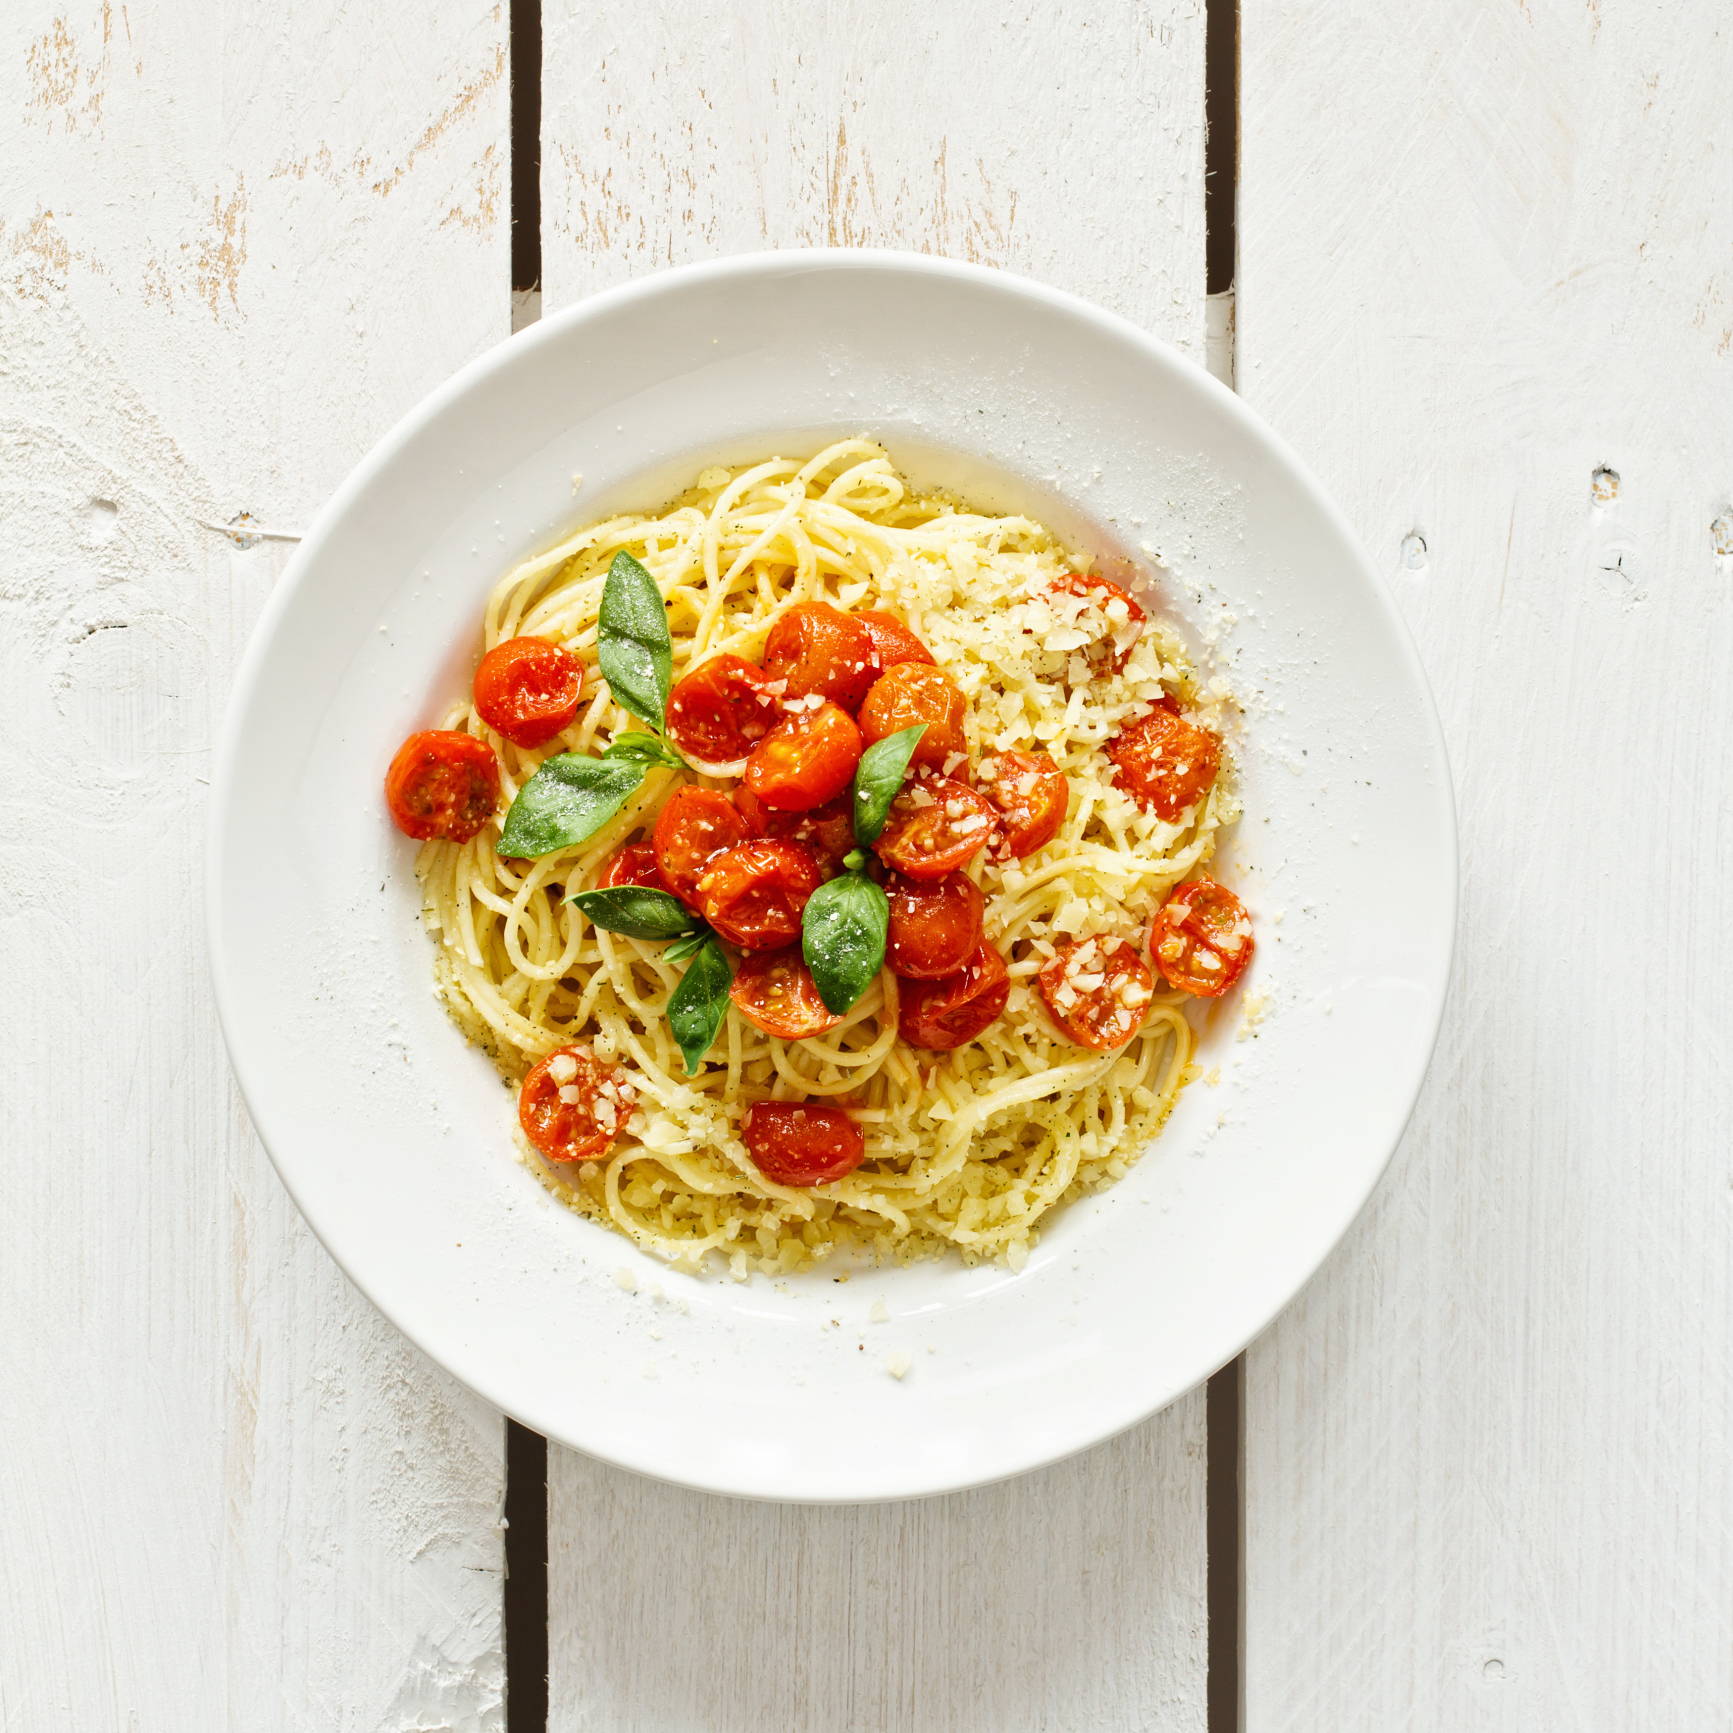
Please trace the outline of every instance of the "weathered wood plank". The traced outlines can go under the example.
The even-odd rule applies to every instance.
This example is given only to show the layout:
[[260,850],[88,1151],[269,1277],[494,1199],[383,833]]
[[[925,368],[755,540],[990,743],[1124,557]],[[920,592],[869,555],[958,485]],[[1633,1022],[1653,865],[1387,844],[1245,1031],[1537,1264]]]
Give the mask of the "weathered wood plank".
[[[611,5],[546,9],[542,253],[548,309],[662,265],[773,246],[862,245],[929,251],[1011,269],[1090,296],[1204,357],[1203,15],[1199,4],[1080,5],[1045,13],[976,4],[755,8],[708,0],[696,11]],[[835,1510],[788,1509],[716,1500],[647,1483],[560,1450],[550,1451],[551,1729],[1038,1727],[1201,1729],[1205,1701],[1203,1393],[1090,1456],[997,1489],[911,1505]]]
[[0,24],[0,88],[11,124],[0,180],[0,674],[10,741],[0,853],[0,1079],[7,1325],[0,1347],[0,1725],[30,1729],[500,1727],[501,1420],[423,1360],[351,1290],[304,1229],[246,1123],[214,1023],[202,943],[202,846],[211,746],[236,657],[292,543],[237,545],[213,529],[245,511],[270,529],[300,529],[362,451],[428,388],[508,330],[505,19],[491,0],[405,8],[32,1]]
[[1733,727],[1733,561],[1716,557],[1712,527],[1733,489],[1733,247],[1727,33],[1715,9],[1624,0],[1305,5],[1248,0],[1244,10],[1237,388],[1295,442],[1354,520],[1409,615],[1443,710],[1458,785],[1465,868],[1458,966],[1441,1046],[1413,1127],[1374,1203],[1324,1273],[1250,1354],[1247,1385],[1247,1728],[1666,1728],[1723,1724],[1733,1695],[1733,1264],[1730,1260],[1726,870],[1733,854],[1726,742]]

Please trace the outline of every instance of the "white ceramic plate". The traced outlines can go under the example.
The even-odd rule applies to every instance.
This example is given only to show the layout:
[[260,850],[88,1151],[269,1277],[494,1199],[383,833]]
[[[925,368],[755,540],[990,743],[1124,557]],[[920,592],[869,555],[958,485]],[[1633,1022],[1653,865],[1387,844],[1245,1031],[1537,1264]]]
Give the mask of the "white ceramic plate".
[[[208,918],[218,1002],[234,1065],[257,1127],[305,1218],[362,1291],[431,1357],[524,1424],[609,1461],[694,1487],[775,1500],[858,1501],[932,1494],[1026,1471],[1098,1442],[1167,1404],[1235,1355],[1316,1271],[1369,1195],[1409,1115],[1434,1041],[1454,934],[1455,848],[1449,775],[1437,722],[1406,630],[1344,521],[1296,459],[1231,393],[1156,339],[1077,299],[1005,275],[919,256],[818,251],[738,258],[643,279],[543,321],[468,367],[400,424],[353,473],[304,540],[251,642],[227,719],[214,789]],[[482,597],[506,566],[609,509],[658,506],[707,463],[800,454],[852,432],[877,436],[911,477],[1045,517],[1078,545],[1140,564],[1193,644],[1230,680],[1250,712],[1236,743],[1247,813],[1222,873],[1253,909],[1260,949],[1246,985],[1211,1016],[1200,1059],[1221,1081],[1191,1086],[1157,1144],[1120,1184],[1052,1219],[1023,1272],[935,1263],[777,1282],[677,1275],[552,1201],[512,1156],[513,1096],[435,1002],[410,844],[387,822],[381,775],[404,735],[431,722],[472,671]],[[1268,1002],[1254,1038],[1238,1039],[1245,992]]]

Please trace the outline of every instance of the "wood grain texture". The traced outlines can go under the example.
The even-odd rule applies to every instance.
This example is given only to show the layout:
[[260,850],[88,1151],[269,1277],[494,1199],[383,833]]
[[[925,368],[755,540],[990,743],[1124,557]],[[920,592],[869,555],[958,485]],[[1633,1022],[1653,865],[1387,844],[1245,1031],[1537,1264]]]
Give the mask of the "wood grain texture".
[[[692,8],[551,5],[544,15],[543,260],[548,309],[663,265],[767,247],[845,245],[923,250],[1006,268],[1085,294],[1204,357],[1203,21],[1201,4],[1023,6],[748,6],[706,0]],[[947,1729],[1064,1727],[1202,1729],[1204,1705],[1204,1404],[1201,1390],[1133,1433],[1078,1460],[999,1488],[913,1505],[830,1510],[753,1506],[670,1490],[556,1449],[550,1452],[550,1729]]]
[[1714,547],[1733,489],[1733,46],[1718,8],[1636,1],[1244,4],[1237,388],[1295,443],[1354,521],[1412,623],[1446,723],[1461,812],[1464,879],[1457,967],[1442,1041],[1412,1128],[1372,1205],[1323,1273],[1250,1354],[1247,1383],[1247,1729],[1676,1729],[1726,1725],[1733,1699],[1733,1291],[1726,884],[1732,858],[1733,562]]
[[761,6],[706,0],[696,6],[550,3],[546,8],[542,192],[544,283],[550,309],[657,266],[779,246],[868,246],[924,251],[1010,269],[1096,299],[1201,358],[1203,347],[1203,11],[1201,0],[1075,0],[1053,7],[974,1],[940,7],[848,1],[818,9],[785,0]]
[[0,26],[0,88],[11,124],[0,180],[0,668],[11,751],[0,787],[0,1080],[6,1330],[0,1340],[0,1725],[12,1730],[500,1728],[500,1417],[430,1366],[351,1290],[301,1224],[245,1120],[212,1013],[204,953],[202,849],[211,748],[237,655],[292,543],[234,540],[214,529],[244,512],[268,529],[299,530],[366,447],[424,392],[507,330],[505,20],[494,0],[439,0],[404,31],[402,10],[215,0],[15,5]]
[[1074,1461],[985,1490],[893,1506],[818,1508],[751,1504],[676,1490],[609,1469],[569,1451],[550,1451],[550,1733],[913,1733],[1062,1728],[1202,1730],[1206,1629],[1202,1574],[1204,1439],[1202,1394]]

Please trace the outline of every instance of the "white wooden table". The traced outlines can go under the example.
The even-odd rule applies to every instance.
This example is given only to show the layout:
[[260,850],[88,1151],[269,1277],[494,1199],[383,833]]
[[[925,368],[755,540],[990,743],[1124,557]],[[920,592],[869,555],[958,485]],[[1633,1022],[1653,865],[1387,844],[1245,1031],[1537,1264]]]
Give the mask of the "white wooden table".
[[[1415,1123],[1362,1222],[1245,1362],[1240,1710],[1245,1729],[1709,1729],[1733,1725],[1733,1014],[1725,982],[1733,796],[1733,32],[1710,0],[1241,0],[1235,382],[1343,503],[1409,616],[1446,720],[1461,807],[1465,890],[1453,1004]],[[347,1287],[288,1204],[237,1103],[205,985],[200,847],[211,746],[237,655],[298,531],[364,450],[432,386],[511,329],[510,18],[500,0],[14,0],[0,26],[0,683],[10,748],[0,786],[0,1173],[0,1730],[502,1728],[503,1421],[412,1350]],[[1075,289],[1205,357],[1204,8],[1200,0],[1079,0],[1073,5],[545,0],[540,212],[545,307],[668,263],[772,245],[908,246],[982,261]],[[1200,1391],[1122,1439],[1023,1482],[917,1505],[832,1511],[753,1506],[672,1491],[554,1449],[549,1465],[549,1726],[554,1730],[1206,1728],[1205,1398]]]

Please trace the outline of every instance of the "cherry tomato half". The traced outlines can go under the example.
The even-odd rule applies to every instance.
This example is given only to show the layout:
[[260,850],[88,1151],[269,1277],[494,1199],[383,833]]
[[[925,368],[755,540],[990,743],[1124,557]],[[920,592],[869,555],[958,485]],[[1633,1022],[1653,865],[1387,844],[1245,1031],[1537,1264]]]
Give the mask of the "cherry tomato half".
[[1101,672],[1121,672],[1148,618],[1142,606],[1121,586],[1097,574],[1069,573],[1050,584],[1051,609],[1058,620],[1089,633],[1092,641],[1084,654]]
[[1007,752],[981,765],[979,777],[986,793],[1001,814],[1002,840],[999,858],[1023,858],[1044,846],[1058,833],[1068,809],[1070,784],[1047,753]]
[[707,660],[673,686],[666,709],[667,738],[697,768],[708,775],[738,775],[750,750],[775,727],[781,716],[770,676],[757,666],[735,655],[718,655]]
[[805,844],[811,849],[825,878],[834,877],[842,868],[842,861],[855,847],[851,791],[847,789],[819,807],[800,812],[778,811],[763,805],[744,784],[733,790],[731,796],[746,822],[752,837],[784,838]]
[[1218,883],[1208,878],[1179,885],[1151,922],[1150,947],[1157,968],[1175,988],[1203,997],[1220,997],[1234,985],[1250,961],[1255,949],[1250,919],[1240,899]]
[[869,632],[854,617],[823,601],[796,603],[773,626],[766,640],[764,668],[767,675],[786,680],[784,696],[792,698],[817,693],[852,712],[857,709],[877,674]]
[[1118,782],[1139,804],[1169,822],[1200,800],[1214,781],[1220,765],[1220,744],[1216,735],[1161,706],[1119,732],[1103,749],[1117,768]]
[[881,671],[899,663],[932,664],[935,660],[925,645],[904,623],[888,612],[866,610],[857,612],[851,617],[869,633],[876,669]]
[[711,858],[747,839],[748,827],[729,798],[719,792],[688,786],[678,789],[659,813],[653,832],[653,845],[657,864],[665,887],[692,907],[699,907],[698,884]]
[[389,766],[384,785],[389,811],[398,828],[417,841],[438,838],[467,843],[489,822],[497,808],[501,786],[498,762],[489,743],[460,730],[432,730],[415,733],[403,743]]
[[608,859],[597,879],[597,889],[630,886],[668,890],[657,863],[654,845],[650,843],[635,843],[624,846]]
[[758,1101],[747,1107],[742,1133],[749,1154],[765,1178],[774,1184],[793,1187],[813,1186],[840,1179],[858,1167],[865,1156],[865,1139],[859,1127],[839,1108],[784,1101]]
[[742,949],[767,950],[791,944],[800,937],[804,905],[822,880],[813,852],[802,844],[780,840],[758,840],[731,848],[710,860],[697,884],[698,908],[720,935]]
[[571,1045],[557,1050],[532,1067],[520,1089],[518,1108],[520,1124],[531,1143],[550,1164],[596,1159],[610,1147],[636,1106],[636,1093],[621,1068],[599,1062],[585,1047]]
[[824,699],[814,708],[791,713],[756,746],[746,764],[743,784],[763,806],[786,811],[806,810],[823,805],[850,785],[863,750],[861,733],[852,717],[836,703]]
[[966,752],[963,724],[968,702],[954,681],[939,667],[905,661],[891,666],[872,686],[860,708],[859,723],[867,746],[917,723],[928,724],[910,762],[943,768],[948,760]]
[[913,980],[900,987],[899,1034],[908,1045],[935,1050],[951,1050],[976,1039],[1002,1014],[1009,996],[1010,984],[1005,960],[993,946],[983,941],[961,971],[935,980]]
[[522,748],[534,748],[547,743],[571,724],[578,712],[583,680],[583,663],[571,652],[549,640],[533,636],[519,636],[498,644],[481,659],[473,683],[473,700],[477,712],[489,727]]
[[779,950],[754,954],[743,961],[730,988],[730,998],[748,1020],[766,1033],[787,1040],[810,1038],[837,1026],[842,1020],[826,1008],[798,945],[792,945]]
[[1037,982],[1050,1015],[1067,1039],[1081,1046],[1109,1052],[1125,1045],[1140,1028],[1153,995],[1153,974],[1132,946],[1117,938],[1097,937],[1065,944],[1040,972]]
[[982,940],[984,901],[982,892],[965,874],[955,873],[935,881],[923,881],[893,874],[884,886],[889,906],[889,923],[885,954],[886,963],[898,976],[919,979],[943,977],[961,971]]
[[886,865],[911,878],[938,880],[963,867],[995,835],[997,815],[989,801],[966,783],[951,777],[926,777],[909,780],[893,802],[885,828],[874,847]]

